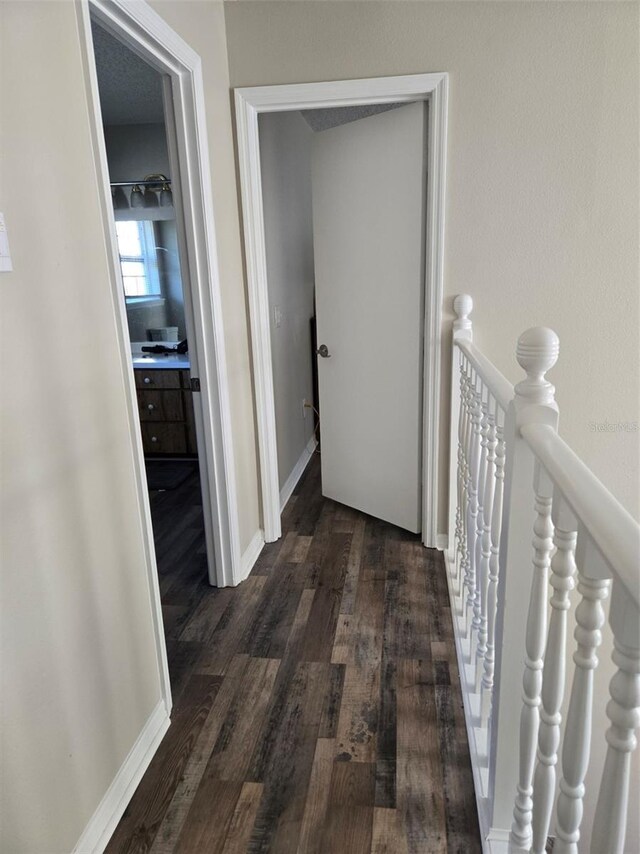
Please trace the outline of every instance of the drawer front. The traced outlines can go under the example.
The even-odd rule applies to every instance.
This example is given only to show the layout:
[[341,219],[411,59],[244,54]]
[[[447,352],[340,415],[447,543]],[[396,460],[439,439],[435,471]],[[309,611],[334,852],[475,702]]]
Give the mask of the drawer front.
[[182,400],[182,392],[178,390],[151,390],[146,389],[137,391],[140,417],[141,422],[156,421],[164,421],[171,422],[184,420],[184,414]]
[[134,369],[136,387],[140,389],[179,389],[181,386],[181,377],[182,371],[176,369],[172,370],[148,369]]
[[143,445],[145,453],[154,454],[185,454],[187,449],[184,423],[165,423],[145,423],[141,425],[142,429]]

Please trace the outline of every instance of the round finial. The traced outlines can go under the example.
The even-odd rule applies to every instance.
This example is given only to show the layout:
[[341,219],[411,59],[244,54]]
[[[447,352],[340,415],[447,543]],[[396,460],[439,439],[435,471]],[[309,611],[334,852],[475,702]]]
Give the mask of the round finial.
[[559,338],[553,330],[545,327],[534,327],[522,333],[518,340],[516,354],[517,361],[527,374],[527,378],[516,386],[516,390],[520,395],[543,402],[552,400],[555,390],[552,384],[545,379],[545,373],[554,366],[558,358],[559,352]]
[[518,362],[528,375],[542,378],[547,371],[555,365],[559,354],[559,338],[553,330],[545,327],[534,327],[522,333],[518,340],[516,354]]
[[473,301],[471,296],[467,294],[460,294],[455,297],[453,303],[453,308],[457,318],[454,322],[454,330],[471,329],[471,321],[469,317],[473,307]]

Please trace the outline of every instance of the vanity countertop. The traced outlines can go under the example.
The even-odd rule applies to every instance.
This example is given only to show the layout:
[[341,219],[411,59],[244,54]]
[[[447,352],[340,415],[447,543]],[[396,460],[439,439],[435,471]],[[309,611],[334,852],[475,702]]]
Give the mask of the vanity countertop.
[[188,354],[179,354],[175,353],[159,354],[136,352],[132,352],[132,361],[134,369],[190,369],[190,363]]

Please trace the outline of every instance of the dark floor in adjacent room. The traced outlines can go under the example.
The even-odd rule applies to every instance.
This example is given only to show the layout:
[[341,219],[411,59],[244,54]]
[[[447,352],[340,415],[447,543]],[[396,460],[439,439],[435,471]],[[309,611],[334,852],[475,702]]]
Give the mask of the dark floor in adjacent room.
[[422,547],[418,537],[321,497],[319,460],[316,455],[284,511],[282,540],[265,547],[249,579],[236,589],[208,587],[198,477],[196,472],[177,488],[153,495],[152,506],[174,705],[171,726],[108,846],[107,852],[199,852],[300,854],[426,854],[430,852],[481,852],[478,824],[442,554]]

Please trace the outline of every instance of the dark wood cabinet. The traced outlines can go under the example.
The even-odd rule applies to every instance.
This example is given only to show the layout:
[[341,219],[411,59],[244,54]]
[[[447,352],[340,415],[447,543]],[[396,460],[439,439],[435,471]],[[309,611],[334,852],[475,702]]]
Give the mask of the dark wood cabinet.
[[178,369],[134,369],[142,433],[144,454],[154,455],[197,455],[194,413],[189,371]]

